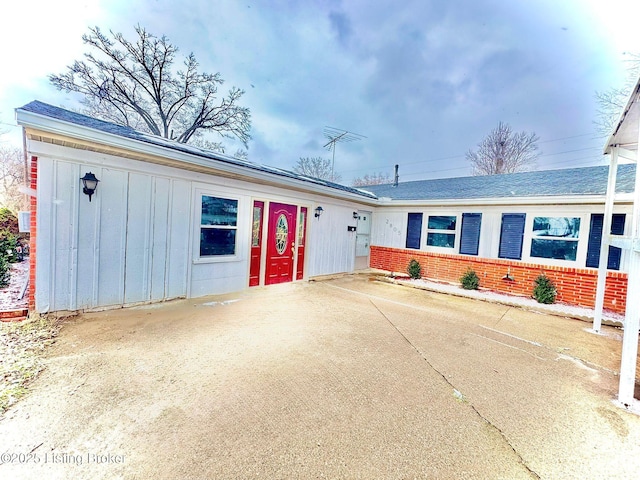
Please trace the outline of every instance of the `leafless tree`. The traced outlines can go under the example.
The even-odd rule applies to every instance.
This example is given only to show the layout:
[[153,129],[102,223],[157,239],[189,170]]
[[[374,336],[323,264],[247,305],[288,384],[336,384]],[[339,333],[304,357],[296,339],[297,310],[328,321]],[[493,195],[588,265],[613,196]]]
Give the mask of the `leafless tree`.
[[513,132],[508,124],[499,121],[498,126],[488,134],[482,142],[478,144],[478,149],[474,151],[470,150],[466,153],[466,158],[471,162],[473,175],[488,175],[526,171],[534,169],[536,160],[540,155],[537,145],[539,139],[535,133]]
[[25,194],[20,190],[24,183],[25,170],[23,153],[20,148],[5,146],[0,146],[0,204],[15,213],[26,208],[26,199]]
[[634,53],[625,53],[629,56],[627,60],[627,76],[624,85],[620,88],[613,87],[601,92],[596,92],[595,96],[598,107],[595,123],[597,132],[605,136],[611,134],[613,129],[621,114],[633,87],[640,76],[640,54]]
[[50,81],[58,90],[81,93],[86,114],[184,143],[197,141],[204,132],[216,132],[225,137],[237,137],[246,147],[250,136],[251,121],[250,110],[239,105],[243,90],[232,86],[226,97],[218,96],[218,88],[224,82],[220,74],[198,73],[199,64],[192,52],[183,60],[183,69],[173,69],[178,49],[164,36],[157,38],[138,25],[135,29],[137,36],[136,41],[129,41],[120,33],[103,34],[98,27],[92,28],[82,38],[84,43],[93,49],[91,53],[84,53],[85,60],[73,62],[66,73],[48,76]]
[[335,172],[332,172],[332,165],[330,159],[324,159],[321,157],[301,157],[293,168],[294,172],[302,175],[334,182],[339,182],[341,179],[341,175]]
[[391,183],[391,176],[387,173],[378,172],[380,173],[369,175],[368,173],[362,177],[358,177],[353,180],[352,185],[356,187],[372,185],[377,185]]

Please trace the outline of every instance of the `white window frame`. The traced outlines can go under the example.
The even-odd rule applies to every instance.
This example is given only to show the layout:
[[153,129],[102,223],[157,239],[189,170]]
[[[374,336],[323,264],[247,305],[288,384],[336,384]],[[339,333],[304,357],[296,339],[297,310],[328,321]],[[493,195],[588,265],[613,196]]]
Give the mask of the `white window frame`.
[[[203,190],[199,189],[195,191],[196,197],[194,217],[195,234],[194,237],[194,258],[193,262],[196,264],[228,262],[233,261],[240,261],[244,257],[239,253],[240,235],[240,229],[241,217],[243,210],[241,206],[241,200],[239,196],[230,194],[224,191]],[[200,256],[200,242],[201,230],[208,227],[202,225],[202,200],[204,196],[229,200],[237,201],[236,226],[230,226],[225,225],[215,226],[209,226],[210,229],[233,230],[236,232],[234,254],[226,255],[214,255]]]
[[[460,230],[461,224],[461,214],[458,212],[428,212],[423,212],[423,234],[424,232],[423,248],[427,251],[452,254],[458,254]],[[456,225],[454,230],[447,230],[433,229],[429,228],[429,217],[455,217]],[[452,247],[448,247],[429,245],[428,243],[429,233],[437,233],[454,235],[454,243]]]
[[[590,212],[586,212],[581,209],[577,211],[573,209],[536,208],[536,209],[526,209],[526,218],[523,242],[523,253],[520,261],[535,264],[561,267],[580,268],[584,268],[588,239]],[[556,218],[561,217],[580,218],[580,231],[577,240],[577,245],[576,260],[567,260],[538,257],[531,256],[532,239],[537,238],[546,238],[533,236],[534,217],[545,217]]]

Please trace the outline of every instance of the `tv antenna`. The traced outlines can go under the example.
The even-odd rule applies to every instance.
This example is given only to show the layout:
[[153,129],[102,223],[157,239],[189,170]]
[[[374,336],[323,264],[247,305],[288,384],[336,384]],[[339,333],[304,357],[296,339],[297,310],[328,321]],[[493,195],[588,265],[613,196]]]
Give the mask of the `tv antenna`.
[[329,126],[325,126],[323,130],[323,134],[329,141],[323,146],[332,152],[332,164],[331,173],[332,179],[334,175],[335,153],[336,143],[351,142],[367,138],[366,136]]

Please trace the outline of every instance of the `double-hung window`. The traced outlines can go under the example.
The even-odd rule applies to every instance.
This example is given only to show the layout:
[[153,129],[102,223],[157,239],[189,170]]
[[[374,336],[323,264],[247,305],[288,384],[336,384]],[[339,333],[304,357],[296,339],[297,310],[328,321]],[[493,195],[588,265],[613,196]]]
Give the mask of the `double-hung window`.
[[200,232],[200,257],[223,256],[235,255],[236,251],[237,217],[238,213],[238,200],[211,196],[202,194],[201,199]]
[[455,216],[430,216],[428,217],[427,234],[427,245],[430,246],[450,248],[454,248],[455,244],[455,236],[457,217]]
[[576,217],[535,217],[533,221],[533,228],[530,257],[575,261],[576,260],[580,228],[580,218]]

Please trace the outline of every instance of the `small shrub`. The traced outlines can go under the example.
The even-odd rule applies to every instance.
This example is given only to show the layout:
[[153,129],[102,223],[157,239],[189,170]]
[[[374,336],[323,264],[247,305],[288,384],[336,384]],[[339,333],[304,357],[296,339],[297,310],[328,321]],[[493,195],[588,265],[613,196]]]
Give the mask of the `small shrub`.
[[418,261],[414,259],[412,259],[409,263],[407,270],[408,273],[411,279],[420,279],[422,270],[420,265]]
[[535,286],[533,290],[533,296],[539,303],[546,304],[550,304],[554,303],[557,295],[557,291],[555,286],[551,280],[545,275],[541,274],[536,278],[535,282]]
[[11,263],[15,263],[21,260],[17,252],[18,240],[17,236],[7,231],[0,231],[0,254],[5,258],[7,262]]
[[10,279],[10,270],[11,266],[4,255],[0,255],[0,288],[3,288],[9,285]]
[[479,286],[479,278],[473,269],[469,268],[460,279],[463,288],[467,290],[477,290]]

